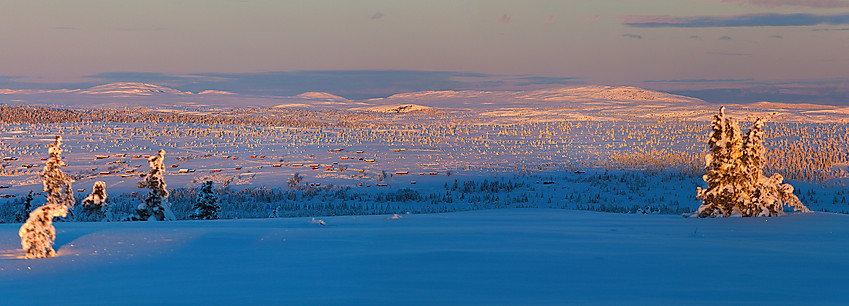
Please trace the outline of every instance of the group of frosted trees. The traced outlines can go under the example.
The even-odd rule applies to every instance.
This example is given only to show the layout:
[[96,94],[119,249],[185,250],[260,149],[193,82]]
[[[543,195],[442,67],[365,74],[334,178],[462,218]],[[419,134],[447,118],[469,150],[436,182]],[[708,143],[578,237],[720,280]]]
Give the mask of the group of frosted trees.
[[[65,176],[59,167],[67,165],[62,161],[62,136],[56,136],[54,143],[49,146],[49,157],[41,174],[43,181],[43,191],[46,195],[47,202],[31,212],[19,231],[22,246],[26,253],[26,258],[42,258],[55,256],[55,252],[53,248],[56,232],[52,223],[54,218],[67,216],[73,209],[75,201],[71,187],[71,179]],[[127,219],[157,221],[175,219],[167,199],[168,193],[164,178],[164,150],[160,150],[159,154],[149,159],[151,171],[140,185],[148,187],[150,191],[144,201],[136,210],[136,215]],[[92,193],[82,201],[82,208],[76,219],[86,221],[109,221],[113,219],[113,213],[106,201],[107,196],[105,182],[99,181],[94,183]],[[190,217],[194,219],[217,219],[218,199],[214,193],[211,181],[207,181],[200,190],[194,212]]]
[[763,145],[763,123],[759,118],[744,136],[740,130],[738,122],[726,116],[724,106],[711,123],[712,130],[708,142],[711,152],[705,156],[707,172],[703,177],[708,186],[704,189],[697,187],[697,198],[703,201],[697,212],[698,217],[720,217],[736,215],[747,217],[758,216],[775,216],[783,214],[785,205],[791,207],[796,211],[809,211],[793,193],[793,186],[783,183],[783,178],[779,173],[768,177],[763,174],[765,149]]

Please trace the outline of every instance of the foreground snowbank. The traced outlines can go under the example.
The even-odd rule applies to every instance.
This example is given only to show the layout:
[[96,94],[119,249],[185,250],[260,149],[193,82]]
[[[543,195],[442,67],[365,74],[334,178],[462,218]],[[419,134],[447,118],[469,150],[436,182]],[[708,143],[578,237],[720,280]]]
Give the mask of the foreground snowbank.
[[677,216],[630,215],[543,209],[512,209],[424,215],[406,215],[399,219],[382,216],[325,217],[326,227],[311,223],[309,218],[163,222],[81,223],[57,223],[59,257],[40,260],[22,260],[16,224],[0,224],[0,284],[3,305],[44,304],[234,304],[238,303],[292,305],[317,304],[589,304],[716,304],[841,304],[849,301],[849,260],[849,216],[815,213],[769,218],[685,219]]

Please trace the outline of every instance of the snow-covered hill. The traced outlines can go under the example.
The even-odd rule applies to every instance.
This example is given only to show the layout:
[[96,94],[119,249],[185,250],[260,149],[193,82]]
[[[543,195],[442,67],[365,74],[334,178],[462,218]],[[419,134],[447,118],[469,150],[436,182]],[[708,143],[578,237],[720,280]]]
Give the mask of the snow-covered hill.
[[373,111],[377,112],[390,113],[403,113],[424,112],[433,111],[433,108],[425,106],[413,104],[403,104],[401,105],[384,105],[359,108],[357,110]]
[[[212,89],[195,93],[153,84],[122,82],[102,85],[84,89],[37,90],[27,89],[0,89],[0,103],[32,105],[66,106],[78,108],[123,108],[130,107],[173,108],[177,110],[187,107],[259,107],[352,110],[368,110],[395,113],[411,111],[457,111],[481,114],[496,121],[512,122],[530,120],[542,121],[563,120],[592,120],[677,119],[707,121],[719,106],[696,98],[627,86],[599,86],[557,87],[541,89],[493,91],[469,90],[452,90],[399,93],[387,97],[364,100],[352,100],[326,92],[307,92],[293,96],[276,96],[246,95]],[[762,102],[745,105],[723,104],[731,110],[742,112],[746,118],[760,117],[775,121],[790,122],[841,122],[849,113],[849,108],[814,104],[787,104]]]
[[0,89],[0,95],[28,95],[51,94],[75,93],[81,91],[78,89],[65,89],[51,90],[29,89]]
[[430,91],[396,94],[385,98],[368,100],[373,103],[380,104],[402,101],[417,102],[421,104],[445,107],[449,107],[454,103],[459,102],[463,105],[470,105],[473,101],[486,107],[511,106],[515,105],[552,107],[557,105],[550,102],[572,103],[595,102],[647,102],[670,103],[689,103],[704,104],[705,102],[699,99],[632,87],[594,86],[585,86],[581,87],[569,87],[519,91]]
[[[363,102],[379,105],[390,106],[412,104],[447,110],[458,110],[478,112],[486,116],[508,121],[524,120],[617,120],[639,118],[661,118],[665,117],[688,118],[698,115],[709,113],[713,106],[699,99],[633,87],[595,86],[563,87],[543,89],[507,91],[478,91],[474,90],[454,91],[428,91],[396,94],[385,98],[370,99]],[[693,112],[702,108],[706,111]]]
[[[190,95],[194,93],[187,91],[182,91],[172,88],[151,84],[132,82],[119,82],[96,86],[85,89],[68,89],[46,90],[20,89],[0,89],[0,94],[5,95],[27,95],[50,94],[72,94],[101,95],[117,97],[134,97],[151,96],[174,95]],[[218,90],[205,90],[197,93],[201,95],[232,95],[235,93]]]
[[119,96],[141,96],[164,95],[182,95],[193,94],[190,92],[185,92],[175,89],[151,84],[131,82],[120,82],[118,83],[113,83],[92,87],[91,88],[79,91],[80,94],[104,95]]
[[292,98],[297,98],[307,100],[321,101],[340,102],[348,102],[349,100],[343,97],[324,92],[306,92],[295,96]]
[[674,103],[706,103],[699,99],[633,87],[595,86],[585,86],[583,87],[575,87],[544,89],[517,93],[517,98],[529,100],[544,101],[583,102],[613,101],[634,102],[651,102]]
[[56,223],[58,257],[36,260],[22,259],[16,224],[0,224],[0,285],[3,305],[57,304],[68,305],[233,304],[317,305],[340,304],[395,305],[399,304],[550,305],[576,304],[635,305],[779,305],[844,305],[849,299],[846,254],[849,250],[849,216],[815,213],[773,218],[746,218],[686,219],[679,216],[612,214],[550,209],[511,209],[427,215],[316,217],[327,225],[312,224],[310,218],[159,222]]

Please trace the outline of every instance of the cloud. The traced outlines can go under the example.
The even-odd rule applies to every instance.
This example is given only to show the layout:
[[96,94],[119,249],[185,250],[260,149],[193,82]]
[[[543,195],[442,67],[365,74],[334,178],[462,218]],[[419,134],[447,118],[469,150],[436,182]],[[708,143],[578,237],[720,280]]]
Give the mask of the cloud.
[[752,54],[750,53],[742,53],[724,52],[707,52],[707,54],[719,55],[728,56],[752,56]]
[[849,31],[849,28],[817,28],[815,29],[811,29],[811,31],[819,32],[820,31]]
[[506,24],[510,22],[512,18],[512,15],[508,14],[504,14],[504,15],[500,17],[499,22],[499,23],[504,24]]
[[777,39],[783,39],[783,36],[779,35],[773,35],[768,38]]
[[628,38],[637,39],[641,39],[644,38],[640,35],[636,34],[632,34],[628,33],[630,34],[624,34],[621,36]]
[[728,36],[723,36],[718,39],[720,40],[732,40],[732,37]]
[[519,81],[518,85],[522,86],[527,85],[563,85],[582,84],[578,80],[578,78],[572,77],[558,77],[536,76],[528,76],[524,77],[519,77],[514,80]]
[[577,23],[582,24],[592,23],[598,20],[602,16],[598,15],[594,15],[584,18],[582,18],[577,20]]
[[757,6],[772,8],[783,6],[799,6],[817,8],[842,8],[849,7],[849,1],[841,0],[713,0],[723,3],[739,3]]
[[23,77],[17,76],[12,76],[4,75],[0,75],[0,81],[6,81],[20,79]]
[[[711,103],[739,103],[744,104],[765,101],[784,103],[811,103],[828,105],[849,106],[849,93],[845,89],[848,84],[846,80],[839,80],[830,82],[812,83],[806,82],[780,83],[745,81],[738,82],[699,84],[700,83],[684,84],[682,88],[664,91],[699,98]],[[664,84],[658,84],[659,87],[664,87]],[[654,87],[647,83],[648,87]]]
[[624,21],[624,25],[632,27],[647,28],[659,28],[666,27],[689,28],[724,27],[756,27],[779,26],[810,26],[823,24],[834,25],[849,25],[849,13],[843,13],[841,14],[755,14],[731,16],[641,16],[634,15],[623,16]]
[[688,38],[692,39],[701,40],[701,36],[697,35],[693,35]]
[[547,19],[543,21],[543,24],[550,24],[554,23],[555,19],[555,16],[552,15],[547,18]]
[[726,83],[743,82],[747,82],[755,80],[749,77],[748,79],[682,79],[660,80],[652,80],[642,81],[645,83]]
[[104,80],[126,82],[139,82],[143,83],[148,82],[155,82],[159,83],[166,82],[174,82],[187,80],[187,77],[183,76],[178,76],[160,73],[142,72],[106,72],[92,75],[88,75],[84,78],[99,80]]
[[377,12],[375,13],[369,18],[374,19],[380,19],[385,15],[381,12]]

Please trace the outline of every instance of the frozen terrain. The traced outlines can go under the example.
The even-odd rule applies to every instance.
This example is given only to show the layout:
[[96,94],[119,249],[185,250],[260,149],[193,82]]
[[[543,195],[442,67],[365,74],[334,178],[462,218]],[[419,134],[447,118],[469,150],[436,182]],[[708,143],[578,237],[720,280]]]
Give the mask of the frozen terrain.
[[[171,188],[179,189],[172,198],[178,218],[186,215],[198,185],[211,180],[224,200],[225,218],[392,213],[424,213],[514,207],[563,208],[633,213],[638,212],[677,214],[691,211],[700,205],[693,190],[700,185],[709,121],[717,106],[692,98],[631,87],[591,86],[509,91],[433,91],[396,94],[385,98],[357,101],[326,93],[310,92],[290,97],[247,96],[211,90],[195,93],[150,84],[116,83],[89,88],[51,91],[5,90],[0,95],[9,104],[44,104],[55,108],[1,106],[0,145],[5,157],[0,168],[0,222],[10,222],[26,193],[40,191],[39,171],[49,142],[56,135],[62,135],[66,145],[64,171],[75,178],[74,188],[78,199],[87,195],[94,181],[104,181],[114,204],[128,214],[139,202],[138,183],[147,170],[146,157],[161,149],[166,149],[166,180]],[[846,184],[849,179],[849,130],[844,109],[832,106],[802,104],[794,105],[763,102],[750,105],[730,105],[729,110],[745,128],[754,117],[766,117],[767,174],[779,173],[797,186],[796,193],[812,210],[849,213]],[[286,184],[297,172],[305,181],[294,189]]]
[[[48,91],[0,89],[0,225],[0,304],[136,305],[153,304],[478,304],[482,305],[621,304],[847,304],[849,235],[849,127],[846,107],[768,103],[729,106],[727,111],[747,128],[755,117],[765,117],[766,174],[780,173],[796,187],[794,192],[814,213],[768,218],[697,219],[680,217],[701,205],[694,192],[702,181],[709,118],[719,107],[694,98],[629,87],[592,86],[511,91],[437,91],[405,93],[378,99],[352,100],[328,93],[310,92],[290,97],[250,96],[213,90],[194,93],[151,84],[117,83],[90,88]],[[165,149],[165,174],[176,222],[56,222],[58,258],[23,260],[16,219],[31,191],[34,207],[44,203],[39,175],[54,135],[63,135],[65,173],[74,179],[73,190],[78,204],[97,181],[103,181],[117,220],[130,216],[147,191],[137,185],[148,171],[148,156]],[[220,200],[222,221],[187,221],[200,184],[211,181]],[[62,284],[44,290],[45,284]]]
[[[679,305],[750,304],[788,305],[795,304],[844,305],[849,299],[849,266],[844,255],[849,251],[849,216],[817,213],[770,218],[686,219],[679,216],[610,214],[569,210],[529,209],[525,210],[494,210],[459,213],[391,216],[361,216],[323,217],[326,226],[311,223],[309,218],[204,221],[93,223],[57,223],[59,257],[41,260],[21,260],[16,224],[0,224],[0,281],[4,305],[49,304],[78,305],[217,304],[365,304],[374,305],[461,304],[500,305],[607,304]],[[44,284],[56,284],[45,291]]]

